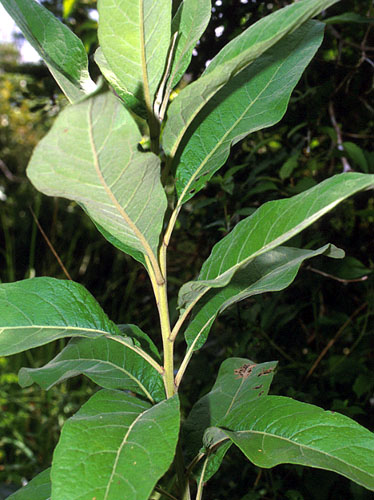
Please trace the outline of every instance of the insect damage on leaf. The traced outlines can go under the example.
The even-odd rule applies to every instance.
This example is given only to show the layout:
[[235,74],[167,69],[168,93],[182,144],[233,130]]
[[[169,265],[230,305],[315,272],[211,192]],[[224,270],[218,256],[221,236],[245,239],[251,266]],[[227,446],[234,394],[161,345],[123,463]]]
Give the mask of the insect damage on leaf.
[[274,368],[269,368],[267,369],[263,369],[257,376],[259,377],[265,375],[266,375],[273,372],[276,369]]
[[242,378],[246,379],[251,374],[253,369],[256,365],[257,364],[245,364],[240,367],[241,368],[235,369],[234,370],[234,374],[237,375],[236,379]]

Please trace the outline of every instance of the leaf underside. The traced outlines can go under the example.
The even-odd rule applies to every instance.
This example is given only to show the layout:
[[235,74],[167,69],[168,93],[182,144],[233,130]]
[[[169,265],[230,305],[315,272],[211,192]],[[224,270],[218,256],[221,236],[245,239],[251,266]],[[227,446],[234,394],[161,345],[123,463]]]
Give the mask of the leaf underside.
[[74,200],[83,205],[85,210],[98,227],[109,240],[113,239],[123,250],[144,263],[146,254],[151,260],[156,255],[167,201],[160,179],[160,160],[156,155],[139,151],[138,146],[141,136],[134,121],[118,99],[108,92],[84,101],[63,111],[56,120],[51,130],[35,149],[27,170],[28,176],[38,190],[52,196],[59,196]]

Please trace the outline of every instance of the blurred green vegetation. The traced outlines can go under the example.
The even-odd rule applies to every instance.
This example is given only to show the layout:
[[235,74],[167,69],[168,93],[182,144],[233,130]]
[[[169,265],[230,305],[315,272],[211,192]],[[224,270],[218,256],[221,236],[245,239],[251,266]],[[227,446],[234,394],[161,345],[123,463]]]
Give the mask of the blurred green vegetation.
[[[346,251],[347,257],[340,262],[319,258],[303,267],[293,285],[284,292],[251,298],[227,310],[217,321],[204,348],[194,357],[182,385],[182,401],[186,410],[211,387],[221,362],[228,356],[246,356],[258,362],[277,359],[280,366],[270,393],[289,396],[346,414],[368,428],[373,428],[374,388],[373,368],[374,356],[374,198],[372,192],[364,192],[342,204],[320,222],[289,243],[311,249],[330,241]],[[185,205],[171,243],[169,261],[171,310],[175,316],[176,294],[182,284],[196,276],[211,247],[243,217],[249,215],[263,202],[299,193],[327,177],[348,169],[374,173],[373,129],[374,38],[372,25],[364,22],[348,23],[327,24],[325,42],[294,92],[287,114],[280,124],[252,135],[234,147],[227,163],[200,194]],[[37,276],[66,277],[36,223],[36,219],[72,277],[90,290],[113,320],[119,323],[136,323],[157,341],[157,318],[150,287],[145,271],[135,261],[111,247],[99,234],[77,205],[66,200],[47,198],[36,192],[25,177],[25,169],[33,147],[49,128],[58,112],[66,103],[41,65],[21,64],[17,51],[4,44],[0,51],[0,86],[0,281],[7,282]],[[0,486],[0,497],[48,466],[63,423],[96,389],[87,379],[72,379],[45,393],[36,387],[21,390],[16,380],[20,366],[40,367],[58,353],[64,341],[0,360]],[[221,469],[207,485],[205,495],[211,500],[230,498],[246,500],[369,499],[370,495],[366,490],[333,473],[291,466],[265,470],[256,469],[236,450],[231,450]],[[190,80],[198,76],[209,59],[229,40],[262,16],[289,3],[285,1],[243,3],[238,0],[215,1],[211,24],[199,45],[188,72]],[[91,14],[95,1],[49,1],[44,3],[66,21],[83,40],[91,56],[97,45],[95,20]],[[372,1],[348,0],[328,10],[325,17],[351,12],[364,16],[374,17]],[[184,341],[180,337],[177,354],[183,355]],[[97,72],[91,57],[92,73]]]

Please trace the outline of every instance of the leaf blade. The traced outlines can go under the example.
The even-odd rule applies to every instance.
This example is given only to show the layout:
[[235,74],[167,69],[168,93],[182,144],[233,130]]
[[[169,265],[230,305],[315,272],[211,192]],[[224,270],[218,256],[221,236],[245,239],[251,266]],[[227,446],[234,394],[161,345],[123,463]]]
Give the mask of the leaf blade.
[[82,286],[74,282],[42,277],[0,285],[0,355],[6,356],[48,343],[59,338],[79,336],[84,337],[93,337],[105,335],[119,335],[119,331],[115,324],[110,320],[90,293]]
[[[335,254],[337,249],[332,245],[326,245],[316,250],[306,250],[287,247],[279,247],[256,258],[245,266],[237,271],[231,281],[223,288],[213,288],[205,295],[194,309],[190,322],[185,332],[185,337],[188,348],[200,349],[205,342],[215,318],[231,305],[241,300],[258,294],[283,290],[292,283],[302,263],[306,260],[323,254],[335,257],[344,257],[344,252]],[[180,308],[186,307],[182,302],[188,301],[188,295],[185,299],[181,293]]]
[[273,13],[257,22],[240,35],[225,46],[222,50],[212,61],[204,73],[202,77],[181,91],[178,97],[171,103],[168,113],[168,117],[163,134],[163,146],[167,155],[174,158],[183,136],[195,117],[213,95],[221,89],[228,81],[281,39],[312,17],[340,0],[302,0]]
[[160,181],[160,161],[156,155],[138,151],[138,143],[141,137],[134,121],[118,99],[109,92],[86,100],[64,110],[56,120],[51,130],[38,145],[33,154],[27,170],[28,176],[37,189],[49,195],[66,197],[84,205],[85,210],[99,228],[102,228],[136,259],[140,260],[141,254],[149,256],[151,262],[155,261],[166,204],[166,197]]
[[222,424],[222,430],[242,451],[256,465],[267,468],[283,463],[291,463],[310,466],[334,471],[374,491],[374,465],[372,459],[374,451],[374,434],[347,417],[333,412],[325,411],[318,407],[280,396],[266,396],[256,402],[253,406],[234,410]]
[[88,71],[88,58],[82,42],[67,26],[62,23],[47,9],[33,0],[2,0],[3,6],[19,26],[25,37],[46,63],[52,74],[70,102],[75,102],[96,89],[95,83],[90,79]]
[[30,498],[33,500],[50,500],[51,494],[51,486],[50,473],[51,469],[48,468],[36,476],[23,487],[18,490],[7,498],[7,500],[30,500]]
[[163,73],[170,42],[171,4],[170,0],[160,0],[156,2],[149,0],[139,0],[135,1],[127,0],[99,0],[98,9],[100,18],[98,32],[100,44],[104,55],[110,67],[118,79],[117,83],[122,87],[121,95],[129,108],[135,110],[142,106],[151,111],[155,94]]
[[214,246],[210,255],[203,265],[198,280],[183,285],[180,294],[188,294],[188,302],[184,305],[189,307],[195,303],[211,288],[219,288],[228,284],[239,268],[255,258],[281,245],[317,220],[345,199],[363,189],[371,189],[374,185],[374,175],[355,173],[337,174],[304,192],[287,199],[272,201],[264,204],[250,216],[240,221],[230,233]]
[[[187,457],[192,460],[203,446],[203,437],[206,430],[212,426],[218,426],[235,408],[240,401],[245,400],[248,405],[264,394],[268,393],[273,377],[277,362],[269,362],[258,364],[246,358],[228,358],[220,366],[217,378],[211,391],[196,402],[186,420],[182,428],[185,440]],[[218,439],[216,435],[205,448],[204,453],[208,455],[208,464],[203,477],[206,482],[217,470],[229,446],[216,448]]]
[[102,390],[94,395],[63,427],[60,440],[55,451],[52,469],[52,500],[77,500],[81,498],[96,497],[105,500],[116,500],[120,498],[147,499],[157,481],[167,470],[173,458],[179,431],[179,405],[177,397],[166,400],[154,406],[119,391]]
[[73,338],[68,344],[57,356],[41,368],[21,368],[19,375],[19,382],[22,387],[26,387],[36,382],[44,389],[49,389],[55,385],[69,378],[84,374],[94,382],[104,388],[109,389],[128,390],[147,398],[153,404],[166,398],[162,376],[147,361],[136,352],[132,351],[126,343],[119,344],[112,339],[99,337],[90,339],[82,338]]
[[232,79],[209,101],[189,128],[183,140],[183,150],[176,158],[176,187],[179,200],[178,204],[183,204],[198,192],[227,159],[231,145],[236,143],[250,133],[275,124],[281,119],[285,112],[292,92],[305,68],[315,54],[323,39],[324,25],[316,21],[308,21],[294,32],[285,37]]
[[192,57],[192,52],[198,41],[208,25],[211,15],[211,0],[184,0],[180,5],[172,21],[172,36],[178,32],[178,38],[176,43],[175,52],[171,69],[168,85],[170,89],[176,86],[188,67]]

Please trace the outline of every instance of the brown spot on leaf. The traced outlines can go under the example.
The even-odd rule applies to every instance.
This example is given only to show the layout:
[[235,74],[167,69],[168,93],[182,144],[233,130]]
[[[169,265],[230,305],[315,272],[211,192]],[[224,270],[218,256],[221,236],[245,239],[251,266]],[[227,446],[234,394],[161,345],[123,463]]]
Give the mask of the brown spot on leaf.
[[237,375],[236,379],[243,378],[248,378],[248,376],[252,373],[253,369],[256,365],[257,364],[244,364],[239,368],[234,370],[234,374]]
[[263,369],[258,375],[259,377],[273,372],[274,370],[274,368],[269,368],[267,369]]

